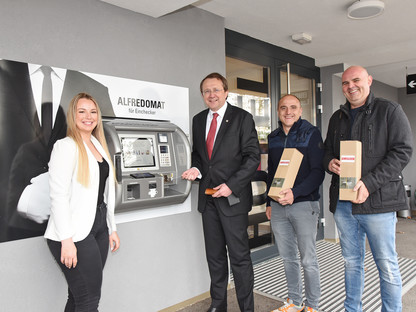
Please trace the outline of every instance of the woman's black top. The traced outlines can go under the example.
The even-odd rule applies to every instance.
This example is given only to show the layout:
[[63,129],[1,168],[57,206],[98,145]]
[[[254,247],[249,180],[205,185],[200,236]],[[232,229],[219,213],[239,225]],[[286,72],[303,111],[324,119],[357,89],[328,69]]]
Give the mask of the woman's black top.
[[109,166],[104,157],[102,162],[98,162],[99,166],[100,176],[99,186],[98,197],[97,206],[103,203],[104,201],[104,193],[107,177],[108,179],[109,171]]

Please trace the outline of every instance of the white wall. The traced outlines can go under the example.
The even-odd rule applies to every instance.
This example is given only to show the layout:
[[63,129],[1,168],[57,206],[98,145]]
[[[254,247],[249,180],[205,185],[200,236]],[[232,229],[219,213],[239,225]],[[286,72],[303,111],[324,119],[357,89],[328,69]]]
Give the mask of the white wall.
[[[199,83],[204,76],[213,71],[225,72],[224,19],[196,8],[188,8],[156,19],[115,7],[97,0],[15,0],[2,2],[0,12],[0,58],[49,65],[83,71],[168,84],[190,88],[190,117],[205,108],[199,94]],[[157,311],[208,291],[209,284],[200,215],[196,210],[196,185],[192,192],[192,212],[172,216],[121,224],[118,229],[122,242],[120,251],[109,257],[104,273],[103,290],[100,311]],[[1,311],[11,312],[22,311],[62,311],[65,302],[66,284],[60,271],[51,256],[42,237],[0,243],[0,297]]]
[[[326,138],[329,120],[332,115],[345,100],[341,91],[341,79],[336,75],[343,72],[345,68],[344,64],[338,64],[321,68],[321,79],[322,85],[321,104],[323,105],[322,122],[322,136],[324,141]],[[329,189],[331,177],[327,172],[322,186],[323,192],[323,208],[325,221],[324,234],[324,239],[334,240],[338,239],[338,234],[336,230],[335,222],[332,214],[329,210]]]
[[403,172],[404,183],[411,186],[411,208],[416,210],[415,195],[414,197],[416,186],[416,153],[415,149],[416,145],[416,94],[412,94],[408,95],[406,92],[406,88],[400,88],[398,91],[399,102],[402,106],[406,114],[409,119],[412,129],[413,135],[413,155],[411,160]]

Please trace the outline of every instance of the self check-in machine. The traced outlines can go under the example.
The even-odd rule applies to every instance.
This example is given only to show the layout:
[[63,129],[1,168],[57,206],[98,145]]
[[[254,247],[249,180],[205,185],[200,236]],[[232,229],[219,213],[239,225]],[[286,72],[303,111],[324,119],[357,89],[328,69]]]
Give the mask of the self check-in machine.
[[181,179],[181,173],[191,166],[191,151],[189,142],[183,131],[172,123],[161,121],[153,121],[115,118],[117,119],[103,119],[105,133],[110,153],[113,157],[117,180],[116,193],[116,212],[162,206],[183,203],[188,196],[191,188],[191,182]]

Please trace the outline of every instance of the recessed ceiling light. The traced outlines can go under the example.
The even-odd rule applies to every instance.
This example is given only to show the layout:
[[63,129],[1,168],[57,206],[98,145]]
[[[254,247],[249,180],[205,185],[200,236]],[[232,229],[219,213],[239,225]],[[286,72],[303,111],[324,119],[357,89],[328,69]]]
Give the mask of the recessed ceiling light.
[[358,0],[348,7],[348,17],[352,19],[365,19],[377,16],[383,13],[385,4],[382,1],[378,0]]

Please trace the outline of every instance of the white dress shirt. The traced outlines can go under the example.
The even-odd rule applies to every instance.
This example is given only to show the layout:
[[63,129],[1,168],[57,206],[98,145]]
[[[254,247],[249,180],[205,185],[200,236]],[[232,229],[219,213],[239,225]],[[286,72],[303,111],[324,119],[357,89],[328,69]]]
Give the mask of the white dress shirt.
[[[215,112],[211,110],[209,110],[206,123],[206,127],[205,140],[207,139],[211,123],[213,119],[213,115],[214,113],[218,113],[217,120],[217,126],[213,144],[213,148],[215,145],[215,141],[222,122],[227,108],[228,104],[226,101],[225,103],[219,110]],[[194,167],[193,168],[197,169],[199,174],[198,174],[197,178],[200,179],[202,178],[202,175],[198,168]]]
[[217,126],[215,135],[214,140],[214,146],[215,144],[215,140],[217,135],[223,119],[227,108],[228,104],[226,101],[225,103],[219,110],[215,112],[211,110],[209,110],[207,118],[206,128],[205,139],[207,139],[207,138],[211,123],[213,119],[213,115],[214,113],[218,113],[217,120]]
[[[43,65],[32,64],[28,64],[28,66],[33,95],[36,107],[40,125],[41,125],[42,90],[43,79],[44,77],[42,72],[40,68]],[[51,67],[52,69],[51,75],[52,83],[53,107],[52,120],[53,124],[55,123],[56,115],[59,107],[64,85],[66,74],[66,69]]]

